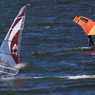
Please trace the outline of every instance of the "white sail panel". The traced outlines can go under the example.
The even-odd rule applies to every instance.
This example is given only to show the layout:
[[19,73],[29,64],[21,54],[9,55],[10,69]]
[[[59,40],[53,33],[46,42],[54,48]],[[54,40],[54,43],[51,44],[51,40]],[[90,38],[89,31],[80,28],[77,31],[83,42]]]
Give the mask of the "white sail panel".
[[[12,31],[9,37],[9,48],[11,51],[10,46],[11,48],[11,42],[14,36],[18,36],[16,34],[20,29],[22,21],[22,19],[21,19],[12,30]],[[18,33],[18,35],[19,35],[19,34]],[[18,39],[17,38],[17,40],[18,40]],[[15,41],[16,41],[16,40],[15,39]]]
[[[0,48],[0,70],[1,74],[2,72],[6,74],[6,73],[12,75],[14,75],[18,73],[18,70],[13,67],[17,64],[19,64],[20,60],[20,56],[21,42],[23,30],[24,27],[25,15],[26,6],[24,6],[19,12],[15,19],[14,19],[13,23],[10,28],[6,36],[5,37],[5,38]],[[5,72],[5,69],[7,69],[7,72]]]

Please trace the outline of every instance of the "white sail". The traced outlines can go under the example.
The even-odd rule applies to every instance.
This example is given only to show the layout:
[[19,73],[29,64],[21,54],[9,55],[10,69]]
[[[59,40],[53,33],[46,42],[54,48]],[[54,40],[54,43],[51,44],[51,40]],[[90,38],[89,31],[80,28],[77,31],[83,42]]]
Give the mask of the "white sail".
[[20,63],[20,56],[21,42],[23,30],[24,27],[25,15],[26,6],[24,6],[19,12],[15,19],[14,20],[6,36],[5,37],[5,38],[1,46],[0,51],[0,72],[3,73],[12,75],[16,75],[17,74],[19,70],[13,67],[15,66],[15,65]]

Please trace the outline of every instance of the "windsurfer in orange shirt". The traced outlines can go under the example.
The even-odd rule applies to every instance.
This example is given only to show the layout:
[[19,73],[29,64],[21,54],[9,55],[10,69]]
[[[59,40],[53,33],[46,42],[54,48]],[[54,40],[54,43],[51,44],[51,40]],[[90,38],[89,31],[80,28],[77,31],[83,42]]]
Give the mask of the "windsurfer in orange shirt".
[[92,36],[90,35],[89,34],[88,39],[89,47],[91,47],[91,44],[94,49],[93,39],[92,41]]

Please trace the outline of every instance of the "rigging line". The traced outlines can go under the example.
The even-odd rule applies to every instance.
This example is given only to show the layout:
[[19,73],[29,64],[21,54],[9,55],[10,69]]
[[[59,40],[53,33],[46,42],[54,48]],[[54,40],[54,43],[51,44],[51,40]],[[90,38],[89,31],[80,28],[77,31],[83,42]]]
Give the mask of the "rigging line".
[[18,69],[17,69],[11,65],[9,64],[7,63],[9,62],[5,62],[1,60],[0,61],[6,64],[6,66],[0,65],[0,67],[6,68],[9,69],[18,71]]
[[3,40],[6,41],[16,43],[22,44],[19,42],[18,42],[7,40]]
[[[12,56],[17,57],[17,56],[9,54],[4,52],[0,52],[1,53]],[[19,57],[17,58],[22,58],[20,57]]]
[[[19,72],[17,72],[14,74],[3,71],[0,71],[1,73],[11,75],[13,76],[17,74]],[[7,75],[2,75],[5,77]],[[1,75],[0,74],[0,76],[1,76]]]
[[11,75],[15,75],[19,72],[18,71],[14,74],[3,71],[0,71],[2,73],[3,73]]

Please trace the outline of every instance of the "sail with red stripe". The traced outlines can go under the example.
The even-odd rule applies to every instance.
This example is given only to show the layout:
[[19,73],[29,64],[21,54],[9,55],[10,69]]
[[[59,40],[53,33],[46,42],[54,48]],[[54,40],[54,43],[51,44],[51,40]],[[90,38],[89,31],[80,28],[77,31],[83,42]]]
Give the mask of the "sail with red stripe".
[[77,23],[78,24],[82,27],[88,37],[90,35],[95,35],[95,22],[83,16],[75,16],[75,19],[74,17],[73,22]]
[[[0,62],[1,60],[0,65],[0,72],[3,73],[1,72],[6,73],[12,75],[13,75],[17,74],[18,70],[12,67],[16,66],[15,65],[20,63],[20,56],[21,42],[23,30],[24,27],[25,15],[26,6],[25,6],[22,8],[21,9],[16,17],[13,22],[6,36],[5,37],[0,49]],[[7,67],[8,71],[9,72],[5,72],[4,69],[6,69]],[[7,63],[8,65],[5,64]]]

